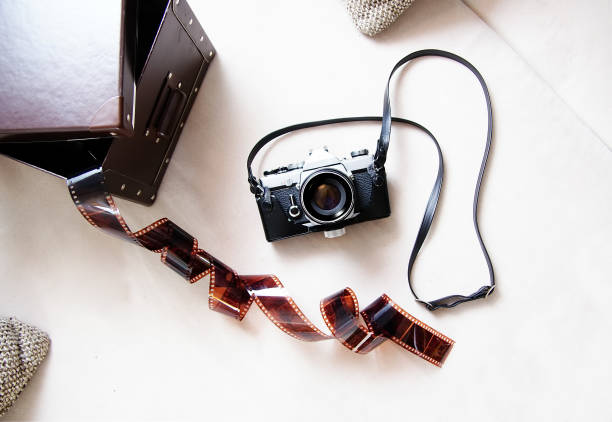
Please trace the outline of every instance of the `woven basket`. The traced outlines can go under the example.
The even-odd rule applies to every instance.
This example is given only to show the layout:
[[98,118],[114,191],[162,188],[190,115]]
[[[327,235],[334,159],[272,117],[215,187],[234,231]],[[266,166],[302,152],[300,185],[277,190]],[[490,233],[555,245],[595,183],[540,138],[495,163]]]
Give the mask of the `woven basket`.
[[49,337],[43,332],[33,327],[27,325],[13,318],[5,319],[0,317],[0,416],[6,413],[21,393],[48,353],[50,342]]
[[346,5],[348,11],[359,30],[365,34],[372,36],[386,29],[412,4],[413,0],[347,0]]

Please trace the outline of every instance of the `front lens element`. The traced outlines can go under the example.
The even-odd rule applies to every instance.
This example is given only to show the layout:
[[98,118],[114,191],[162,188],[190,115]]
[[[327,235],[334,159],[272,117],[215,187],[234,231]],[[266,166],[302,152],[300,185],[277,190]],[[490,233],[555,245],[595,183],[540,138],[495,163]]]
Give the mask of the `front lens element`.
[[338,206],[341,199],[341,193],[339,189],[334,185],[326,183],[321,183],[315,190],[313,196],[313,200],[316,205],[320,208],[324,210],[331,210]]

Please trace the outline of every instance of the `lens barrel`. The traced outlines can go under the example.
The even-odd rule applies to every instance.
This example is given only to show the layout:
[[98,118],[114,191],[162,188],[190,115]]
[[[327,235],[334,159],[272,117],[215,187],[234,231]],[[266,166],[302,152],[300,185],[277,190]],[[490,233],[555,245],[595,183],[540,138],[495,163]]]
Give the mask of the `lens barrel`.
[[303,184],[301,190],[301,201],[306,217],[315,222],[321,224],[330,224],[341,220],[345,218],[350,214],[354,207],[354,189],[352,181],[344,174],[334,170],[324,169],[316,172],[309,176]]

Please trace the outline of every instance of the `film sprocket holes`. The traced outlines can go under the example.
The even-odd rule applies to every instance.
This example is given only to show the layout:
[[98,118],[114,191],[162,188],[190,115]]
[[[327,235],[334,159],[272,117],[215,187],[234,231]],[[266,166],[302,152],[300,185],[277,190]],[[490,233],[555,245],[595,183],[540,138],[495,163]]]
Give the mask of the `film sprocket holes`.
[[303,162],[288,165],[264,172],[261,182],[263,188],[270,194],[258,197],[257,202],[267,241],[273,241],[311,232],[324,231],[326,238],[344,235],[345,226],[365,221],[386,217],[390,215],[390,207],[384,168],[375,175],[371,171],[373,165],[374,157],[365,149],[352,152],[350,158],[337,158],[325,147],[310,152]]

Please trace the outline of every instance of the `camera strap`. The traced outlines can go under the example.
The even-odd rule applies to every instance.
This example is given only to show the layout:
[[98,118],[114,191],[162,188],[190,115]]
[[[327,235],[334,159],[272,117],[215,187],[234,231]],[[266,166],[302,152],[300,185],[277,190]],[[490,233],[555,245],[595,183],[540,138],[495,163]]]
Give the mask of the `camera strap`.
[[[471,63],[459,56],[442,50],[428,49],[414,52],[406,56],[396,63],[389,76],[384,94],[382,117],[374,116],[339,118],[309,122],[288,126],[270,133],[257,142],[251,151],[247,159],[248,180],[251,192],[258,197],[266,194],[266,190],[258,179],[252,173],[252,163],[255,157],[264,146],[276,138],[297,130],[332,124],[371,121],[382,121],[381,132],[377,145],[373,167],[374,172],[380,171],[384,166],[390,141],[391,127],[392,122],[411,125],[424,131],[434,143],[437,149],[439,162],[437,175],[409,258],[407,273],[408,283],[411,291],[416,300],[430,310],[454,307],[462,303],[485,298],[491,294],[495,287],[494,273],[491,261],[481,235],[478,223],[478,208],[480,189],[491,145],[493,120],[491,101],[487,86],[481,74]],[[477,78],[483,90],[487,108],[487,115],[488,121],[485,148],[476,184],[473,202],[473,222],[477,238],[489,272],[489,284],[481,287],[473,293],[468,295],[451,295],[428,301],[419,298],[413,286],[411,274],[416,259],[430,230],[438,203],[443,181],[443,161],[442,154],[439,144],[431,132],[421,125],[412,121],[391,116],[390,93],[390,81],[395,72],[405,64],[414,59],[428,56],[434,56],[446,58],[457,62],[468,68]]]
[[[247,164],[248,180],[251,192],[258,197],[265,194],[265,189],[262,185],[260,180],[253,175],[252,167],[252,163],[259,152],[264,146],[279,137],[298,130],[334,124],[366,122],[382,122],[383,118],[379,116],[360,116],[356,117],[348,117],[323,120],[302,123],[292,125],[282,128],[270,133],[257,142],[251,150],[247,159]],[[439,150],[438,143],[434,136],[423,126],[411,120],[394,117],[390,118],[394,122],[409,125],[417,128],[428,134]],[[441,152],[439,157],[441,158]]]

